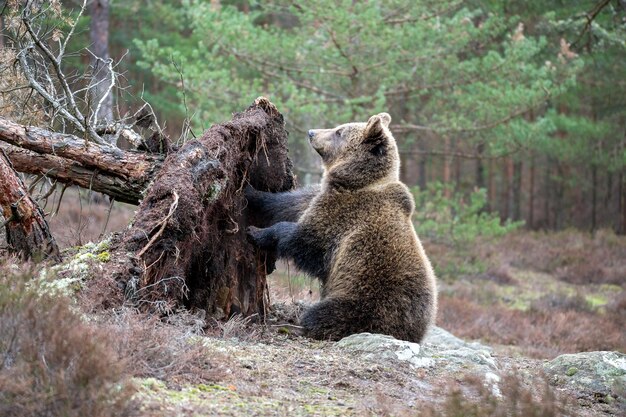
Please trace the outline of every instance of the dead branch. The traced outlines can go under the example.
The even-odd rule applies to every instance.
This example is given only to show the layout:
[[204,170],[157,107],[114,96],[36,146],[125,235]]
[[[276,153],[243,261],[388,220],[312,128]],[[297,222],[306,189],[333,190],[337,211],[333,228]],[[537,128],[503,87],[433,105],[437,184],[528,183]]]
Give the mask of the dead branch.
[[4,153],[0,149],[0,208],[5,221],[0,227],[6,228],[6,237],[9,249],[13,252],[18,254],[24,258],[37,258],[42,257],[60,261],[59,249],[50,232],[42,211],[30,196],[24,184],[17,175]]
[[42,154],[48,154],[76,161],[84,167],[110,173],[125,179],[135,179],[144,177],[146,172],[152,169],[156,162],[162,161],[162,157],[138,152],[127,151],[105,144],[101,145],[88,142],[73,135],[53,132],[33,126],[23,126],[0,117],[0,140],[10,144]]
[[21,125],[0,117],[0,149],[4,150],[17,171],[46,176],[65,184],[76,185],[109,195],[117,201],[138,205],[150,183],[161,167],[164,159],[163,155],[122,150],[108,145],[99,145],[68,134],[58,133],[35,127]]

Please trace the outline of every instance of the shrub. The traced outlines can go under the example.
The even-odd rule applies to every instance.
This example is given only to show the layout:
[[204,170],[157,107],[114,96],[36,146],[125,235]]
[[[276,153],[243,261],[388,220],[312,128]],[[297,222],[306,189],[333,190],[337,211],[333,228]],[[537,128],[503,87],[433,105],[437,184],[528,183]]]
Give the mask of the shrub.
[[556,395],[545,380],[540,384],[535,383],[533,387],[526,386],[517,374],[511,373],[504,376],[498,386],[497,390],[492,386],[477,378],[469,378],[465,381],[467,386],[462,389],[458,387],[449,389],[444,402],[440,409],[433,407],[428,407],[419,415],[423,417],[437,416],[452,417],[554,417],[568,415],[572,415],[571,405],[566,397]]
[[480,236],[485,237],[494,237],[501,236],[520,227],[524,222],[501,222],[499,216],[495,213],[486,212],[487,198],[486,189],[476,189],[468,195],[453,190],[451,185],[438,182],[431,182],[424,191],[416,187],[412,189],[416,205],[416,210],[414,218],[416,229],[420,237],[424,237],[437,242],[457,244],[471,242]]
[[[68,299],[37,294],[25,284],[36,272],[30,268],[18,267],[14,263],[0,261],[0,416],[122,416],[130,414],[133,408],[132,396],[134,388],[125,382],[124,364],[116,354],[112,342],[102,330],[84,323],[78,314],[70,308]],[[26,269],[26,273],[18,271]]]
[[488,343],[514,346],[531,357],[552,358],[564,353],[573,353],[582,351],[611,350],[624,351],[626,340],[619,313],[611,311],[601,315],[586,311],[583,305],[579,303],[575,297],[565,299],[559,302],[539,300],[527,311],[513,310],[500,305],[481,305],[469,298],[456,296],[452,297],[442,294],[439,299],[438,324],[461,338],[472,339],[480,339]]

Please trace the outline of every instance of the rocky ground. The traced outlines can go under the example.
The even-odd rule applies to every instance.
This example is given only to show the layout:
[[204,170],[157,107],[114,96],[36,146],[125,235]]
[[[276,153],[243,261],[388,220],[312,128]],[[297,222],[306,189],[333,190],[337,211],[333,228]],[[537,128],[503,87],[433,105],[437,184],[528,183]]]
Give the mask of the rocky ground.
[[313,416],[378,415],[466,415],[574,415],[578,416],[623,415],[626,411],[624,388],[626,384],[626,355],[614,352],[592,352],[560,356],[551,361],[508,356],[482,344],[466,342],[435,326],[422,345],[397,340],[388,336],[368,334],[353,335],[338,342],[323,342],[277,333],[235,338],[200,337],[195,341],[203,344],[212,352],[222,355],[222,378],[205,383],[181,385],[152,378],[135,380],[140,388],[136,396],[145,415]]
[[[336,342],[317,341],[298,336],[293,327],[281,324],[294,321],[301,304],[318,300],[317,284],[285,267],[269,277],[274,310],[264,325],[236,317],[220,323],[199,313],[180,312],[162,322],[124,309],[93,310],[94,305],[106,306],[96,292],[81,291],[86,280],[84,263],[96,263],[104,277],[111,258],[105,242],[85,244],[88,239],[96,241],[105,228],[88,222],[84,228],[68,229],[72,212],[52,225],[61,230],[75,230],[67,236],[66,246],[81,246],[68,252],[70,274],[51,267],[47,273],[0,256],[0,363],[13,364],[0,369],[0,415],[27,415],[266,416],[378,415],[383,416],[626,416],[626,255],[626,239],[605,231],[592,235],[575,231],[554,233],[520,232],[493,241],[453,246],[424,241],[439,278],[440,305],[437,323],[420,346],[381,335],[358,334]],[[37,293],[60,294],[61,298],[43,304],[29,295],[36,286]],[[118,391],[120,412],[113,409],[109,390],[112,385]],[[95,413],[85,405],[93,403],[110,412]],[[5,336],[20,326],[16,343]],[[64,399],[51,396],[49,387],[67,395]],[[36,346],[40,350],[12,349],[12,345],[25,347]],[[83,392],[86,398],[75,404],[76,394]]]
[[[606,262],[613,267],[595,273],[594,279],[580,282],[564,279],[562,270],[529,268],[516,257],[514,262],[499,257],[491,262],[498,267],[452,279],[443,274],[440,280],[441,301],[438,323],[479,342],[463,340],[440,327],[433,327],[421,345],[397,340],[383,335],[357,334],[336,342],[314,341],[297,335],[293,327],[283,323],[295,323],[304,303],[315,302],[318,297],[317,283],[299,275],[284,265],[269,279],[275,306],[263,326],[236,317],[225,323],[200,316],[181,315],[187,319],[169,321],[175,336],[187,343],[203,346],[207,359],[189,372],[193,375],[169,374],[135,378],[133,384],[138,391],[133,396],[142,415],[206,415],[259,416],[358,415],[411,416],[415,415],[534,416],[575,416],[626,415],[626,355],[615,350],[624,351],[623,316],[625,306],[619,303],[624,293],[619,268],[621,260]],[[87,258],[106,267],[106,247],[102,244],[83,246],[75,257],[80,262]],[[568,261],[566,272],[572,277],[572,261]],[[74,288],[77,283],[60,281],[68,288]],[[203,374],[202,367],[210,368],[211,372]]]

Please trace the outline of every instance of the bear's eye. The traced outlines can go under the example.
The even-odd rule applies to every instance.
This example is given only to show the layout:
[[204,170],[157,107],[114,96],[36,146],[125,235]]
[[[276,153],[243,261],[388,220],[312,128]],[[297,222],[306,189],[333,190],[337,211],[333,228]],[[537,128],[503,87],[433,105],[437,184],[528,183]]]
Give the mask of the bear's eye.
[[335,135],[338,137],[341,137],[342,133],[343,130],[341,129],[339,129],[335,131]]

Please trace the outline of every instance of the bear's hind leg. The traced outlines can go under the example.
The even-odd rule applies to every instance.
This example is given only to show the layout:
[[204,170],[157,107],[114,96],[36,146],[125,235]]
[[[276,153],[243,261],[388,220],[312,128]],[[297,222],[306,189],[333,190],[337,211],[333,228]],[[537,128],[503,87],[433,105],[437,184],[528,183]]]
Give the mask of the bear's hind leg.
[[327,298],[314,305],[305,311],[301,318],[300,323],[303,327],[307,336],[317,339],[326,340],[338,340],[351,334],[369,331],[368,324],[364,322],[358,304],[348,300],[334,298]]

